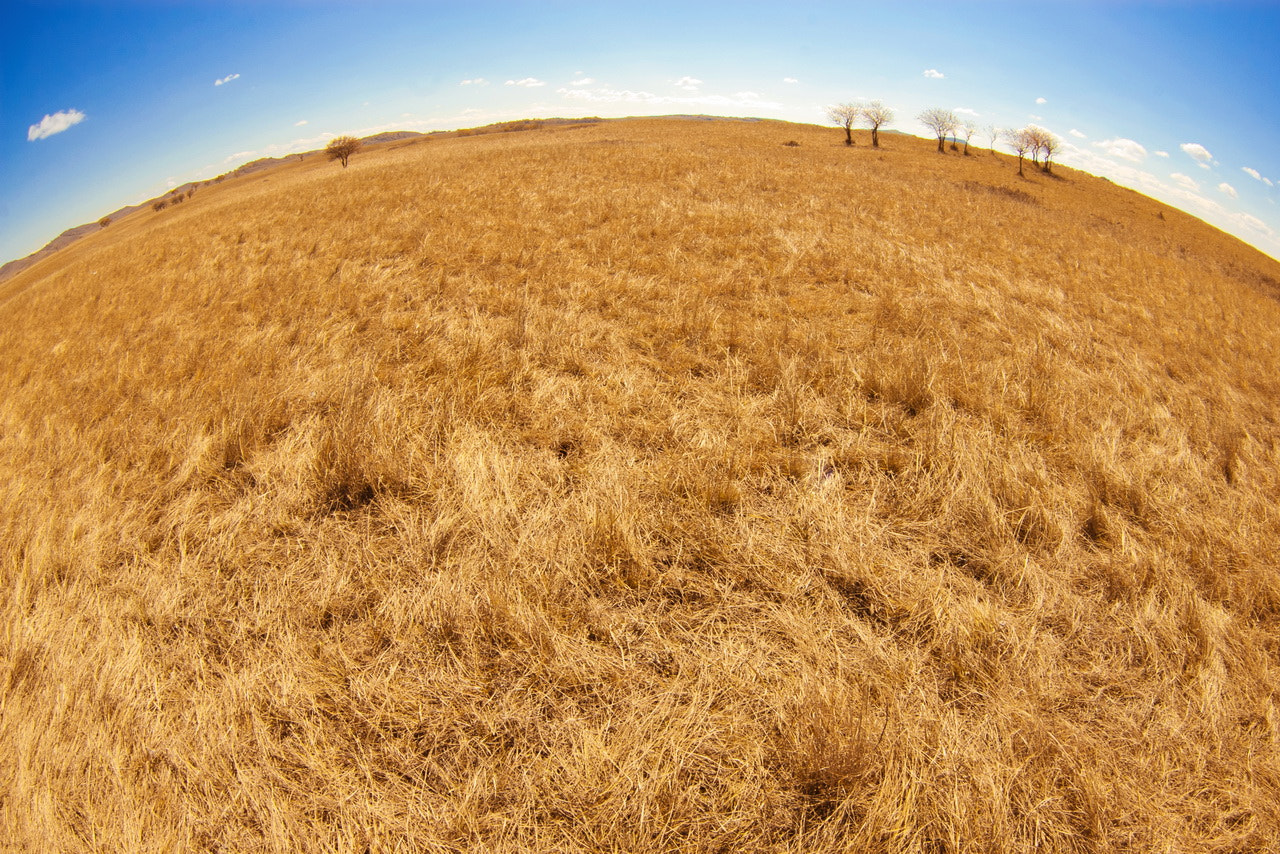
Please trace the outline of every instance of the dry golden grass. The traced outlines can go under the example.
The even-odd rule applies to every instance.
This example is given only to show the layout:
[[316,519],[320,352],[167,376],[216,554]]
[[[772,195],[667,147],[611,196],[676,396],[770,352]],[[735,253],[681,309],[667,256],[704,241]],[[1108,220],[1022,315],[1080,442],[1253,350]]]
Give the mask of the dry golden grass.
[[887,136],[884,151],[844,147],[840,130],[770,123],[631,121],[405,144],[357,155],[346,170],[314,159],[205,190],[181,206],[113,225],[0,287],[0,839],[30,851],[1264,851],[1280,836],[1280,265],[1184,215],[1080,172],[1018,179],[1011,157],[936,155],[931,141]]

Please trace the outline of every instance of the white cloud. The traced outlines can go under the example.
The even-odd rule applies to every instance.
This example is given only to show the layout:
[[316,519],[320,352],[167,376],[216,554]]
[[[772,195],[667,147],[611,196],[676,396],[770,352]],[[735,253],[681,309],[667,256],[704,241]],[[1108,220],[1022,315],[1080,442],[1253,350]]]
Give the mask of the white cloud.
[[28,141],[33,141],[51,136],[62,132],[84,120],[86,115],[75,108],[58,112],[51,115],[47,115],[37,124],[29,126],[28,133]]
[[1147,151],[1144,146],[1133,140],[1125,138],[1114,138],[1093,144],[1113,156],[1136,162],[1141,162],[1147,157]]
[[1202,168],[1208,169],[1213,159],[1212,155],[1204,146],[1197,143],[1185,143],[1180,146],[1181,150],[1197,161]]
[[221,86],[240,77],[239,73],[234,73],[223,78],[215,80],[213,86]]
[[1169,152],[1161,150],[1158,150],[1153,153],[1157,156],[1163,158],[1169,158],[1170,156]]
[[1043,116],[1038,115],[1034,114],[1030,114],[1028,116],[1031,120],[1039,122],[1044,120]]
[[481,86],[488,85],[489,81],[481,77],[480,78],[464,79],[458,84],[463,86],[474,85]]
[[1255,169],[1248,167],[1242,167],[1242,171],[1254,179],[1259,181],[1263,181],[1263,176]]
[[504,85],[511,85],[531,88],[540,87],[546,85],[545,81],[530,77],[527,77],[519,80],[507,80]]
[[689,91],[695,91],[704,81],[690,76],[685,76],[674,82],[676,87]]
[[570,86],[582,86],[591,85],[596,82],[593,78],[585,77],[580,79],[574,80],[569,83]]
[[1048,102],[1044,97],[1037,97],[1034,102],[1038,105],[1042,105]]
[[1170,175],[1171,179],[1180,186],[1190,191],[1198,192],[1200,188],[1197,182],[1189,176],[1181,173],[1174,173]]
[[1234,199],[1238,199],[1238,192],[1234,187],[1227,183],[1223,182],[1218,185],[1218,190],[1224,194]]
[[731,96],[707,94],[663,95],[641,90],[621,90],[605,88],[579,88],[573,89],[562,87],[556,93],[571,100],[595,104],[608,104],[612,103],[686,107],[690,106],[717,107],[726,109],[775,110],[781,107],[779,103],[765,100],[756,92],[738,92]]
[[959,115],[965,115],[973,117],[979,117],[981,114],[970,108],[955,107],[952,111]]
[[1274,184],[1270,178],[1263,177],[1262,181],[1266,186],[1270,187],[1274,187]]
[[1263,221],[1251,215],[1244,213],[1239,213],[1234,218],[1244,225],[1270,237],[1276,233]]
[[924,77],[932,79],[944,79],[945,75],[937,70],[935,69],[928,69],[923,72]]
[[795,84],[799,82],[798,78],[789,77],[785,77],[782,82],[790,84]]
[[307,125],[309,121],[304,119],[294,123],[294,127],[299,127]]
[[1069,134],[1074,137],[1080,139],[1087,139],[1087,135],[1074,128],[1069,130]]

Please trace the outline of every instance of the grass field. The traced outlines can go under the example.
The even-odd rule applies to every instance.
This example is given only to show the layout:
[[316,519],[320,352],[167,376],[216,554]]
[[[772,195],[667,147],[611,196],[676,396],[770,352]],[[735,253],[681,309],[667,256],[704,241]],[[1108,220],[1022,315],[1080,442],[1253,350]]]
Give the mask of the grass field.
[[356,155],[346,170],[317,157],[203,189],[182,205],[117,222],[0,285],[0,840],[27,851],[411,852],[461,851],[1256,852],[1276,849],[1280,823],[1280,264],[1189,216],[1070,168],[1020,179],[1010,156],[937,154],[932,141],[894,135],[846,149],[842,130],[775,123],[633,120],[396,144]]

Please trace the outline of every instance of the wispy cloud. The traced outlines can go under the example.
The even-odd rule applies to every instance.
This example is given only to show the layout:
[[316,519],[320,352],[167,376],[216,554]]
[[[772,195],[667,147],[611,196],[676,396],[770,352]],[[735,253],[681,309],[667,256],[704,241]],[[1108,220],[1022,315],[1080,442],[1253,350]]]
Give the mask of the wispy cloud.
[[956,107],[952,111],[959,115],[963,115],[973,117],[978,117],[982,114],[970,108]]
[[1169,176],[1176,184],[1190,191],[1199,192],[1199,184],[1189,176],[1182,173],[1174,173]]
[[1116,138],[1094,143],[1094,145],[1112,156],[1140,163],[1147,157],[1147,150],[1139,143],[1133,140],[1125,138]]
[[1163,158],[1169,158],[1170,156],[1169,152],[1161,150],[1154,151],[1155,156]]
[[696,91],[703,82],[702,80],[689,76],[684,76],[674,82],[675,86],[686,91]]
[[928,69],[923,72],[924,77],[932,79],[944,79],[946,75],[936,69]]
[[1083,133],[1078,130],[1073,128],[1068,133],[1072,136],[1079,139],[1087,139],[1087,135]]
[[1037,97],[1034,102],[1038,105],[1042,105],[1047,103],[1047,99],[1043,97]]
[[43,139],[62,132],[83,121],[87,117],[84,113],[74,108],[45,116],[39,123],[29,126],[28,133],[28,141]]
[[489,81],[481,77],[480,78],[464,79],[458,84],[464,86],[474,85],[481,86],[488,85]]
[[1224,181],[1218,185],[1218,190],[1224,194],[1234,199],[1238,199],[1238,192],[1234,187]]
[[1196,143],[1185,143],[1180,146],[1182,151],[1197,161],[1202,168],[1208,169],[1213,160],[1213,156],[1203,145]]
[[782,106],[778,103],[765,100],[757,93],[744,91],[731,95],[701,94],[679,95],[663,95],[641,90],[623,90],[607,88],[573,88],[561,87],[556,93],[570,100],[596,104],[639,104],[669,107],[716,107],[726,109],[774,110]]
[[789,84],[794,84],[799,83],[799,79],[792,77],[785,77],[782,82]]
[[583,78],[571,81],[568,85],[576,87],[592,85],[596,82],[593,78],[587,77],[583,77]]
[[1275,231],[1264,222],[1256,217],[1245,213],[1240,213],[1235,215],[1235,219],[1246,226],[1255,230],[1269,237],[1275,237]]
[[1242,167],[1242,171],[1257,181],[1264,181],[1263,177],[1257,170],[1250,167]]
[[294,127],[299,127],[307,125],[309,121],[304,119],[294,123]]
[[527,77],[519,80],[506,80],[505,85],[511,85],[515,86],[533,88],[545,86],[547,82],[531,77]]
[[213,86],[220,86],[237,79],[240,77],[240,73],[234,73],[223,78],[215,80]]

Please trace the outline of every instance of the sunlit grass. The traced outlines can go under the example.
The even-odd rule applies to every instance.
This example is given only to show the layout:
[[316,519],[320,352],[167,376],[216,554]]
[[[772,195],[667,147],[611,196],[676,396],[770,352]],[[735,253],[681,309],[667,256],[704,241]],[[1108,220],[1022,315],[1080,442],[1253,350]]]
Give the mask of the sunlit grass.
[[346,170],[317,158],[202,190],[182,205],[125,219],[0,286],[0,836],[27,850],[428,851],[453,850],[1256,851],[1280,838],[1280,443],[1280,265],[1178,212],[1079,172],[1018,179],[1011,157],[936,155],[931,141],[884,135],[881,151],[843,145],[843,131],[773,123],[628,121],[429,141],[359,152]]

